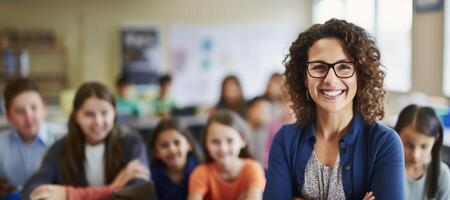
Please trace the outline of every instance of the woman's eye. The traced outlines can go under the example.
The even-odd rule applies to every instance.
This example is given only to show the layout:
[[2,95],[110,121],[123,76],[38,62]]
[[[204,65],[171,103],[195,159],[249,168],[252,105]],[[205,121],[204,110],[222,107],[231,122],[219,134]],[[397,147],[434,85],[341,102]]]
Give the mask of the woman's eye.
[[318,71],[322,72],[327,70],[328,66],[324,64],[319,64],[321,63],[317,64],[316,64],[312,66],[311,70]]

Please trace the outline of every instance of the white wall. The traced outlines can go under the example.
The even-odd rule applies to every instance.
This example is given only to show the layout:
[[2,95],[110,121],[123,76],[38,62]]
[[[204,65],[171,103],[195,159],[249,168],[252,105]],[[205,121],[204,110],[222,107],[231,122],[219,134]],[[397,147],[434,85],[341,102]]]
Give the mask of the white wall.
[[126,23],[158,24],[162,29],[163,58],[164,65],[168,65],[167,38],[169,27],[175,23],[198,24],[219,24],[228,23],[233,24],[290,22],[298,25],[298,31],[302,30],[311,22],[311,5],[310,0],[280,0],[276,1],[270,0],[228,0],[224,1],[212,0],[118,0],[12,0],[14,1],[0,3],[0,28],[7,27],[26,29],[33,28],[47,28],[53,30],[62,37],[63,41],[67,48],[68,56],[70,86],[75,87],[83,81],[92,80],[98,80],[112,85],[120,69],[119,56],[119,29]]
[[[14,0],[0,3],[0,28],[8,27],[25,29],[38,28],[47,28],[53,30],[62,37],[68,53],[68,68],[70,84],[73,88],[85,80],[101,80],[111,85],[119,71],[119,30],[122,25],[129,22],[135,22],[159,24],[162,30],[164,64],[168,65],[167,51],[168,31],[170,26],[175,23],[199,24],[244,23],[269,23],[279,21],[297,23],[299,32],[308,26],[311,20],[311,0],[281,0],[277,1],[269,0],[229,0],[225,1],[213,0],[193,0],[187,1],[179,0],[41,0]],[[412,79],[412,90],[432,95],[442,96],[442,74],[443,14],[442,10],[425,13],[414,13],[412,35],[413,42]]]
[[412,66],[412,90],[422,92],[430,95],[439,96],[443,96],[442,87],[443,61],[443,11],[437,11],[422,13],[414,13],[413,18],[413,28],[412,37],[413,41]]

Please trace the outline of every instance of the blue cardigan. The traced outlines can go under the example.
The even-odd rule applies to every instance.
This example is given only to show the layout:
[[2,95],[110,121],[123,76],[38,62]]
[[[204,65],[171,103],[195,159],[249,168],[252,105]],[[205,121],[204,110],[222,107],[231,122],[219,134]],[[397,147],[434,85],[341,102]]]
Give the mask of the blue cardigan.
[[151,168],[152,178],[155,185],[155,189],[159,200],[186,200],[188,193],[188,186],[189,178],[193,169],[198,165],[198,161],[190,154],[188,154],[188,160],[184,171],[184,175],[180,183],[175,183],[168,177],[167,173],[167,169],[165,165],[161,160],[157,160],[151,163]]
[[[366,192],[372,191],[377,199],[381,199],[385,200],[392,199],[399,200],[404,199],[404,193],[403,188],[404,182],[404,160],[403,147],[400,139],[397,133],[393,130],[381,124],[376,122],[370,125],[365,124],[360,115],[356,115],[351,122],[351,126],[348,131],[341,139],[339,145],[339,154],[343,171],[342,170],[344,192],[347,199],[361,200],[364,196]],[[295,196],[302,196],[301,189],[304,183],[304,175],[307,162],[313,150],[315,142],[315,128],[313,123],[303,128],[293,124],[283,126],[276,135],[273,141],[270,152],[266,186],[264,193],[264,199],[291,199]]]

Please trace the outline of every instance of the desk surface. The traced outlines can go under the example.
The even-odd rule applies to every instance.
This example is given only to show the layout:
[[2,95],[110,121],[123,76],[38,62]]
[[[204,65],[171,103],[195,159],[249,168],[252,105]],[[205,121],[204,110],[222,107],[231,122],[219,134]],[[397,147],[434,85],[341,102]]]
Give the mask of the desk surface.
[[[158,123],[160,119],[159,117],[155,117],[151,116],[152,117],[141,117],[137,118],[131,117],[119,117],[119,124],[123,125],[127,125],[131,127],[132,128],[139,130],[144,129],[151,129],[155,127]],[[184,116],[182,117],[176,117],[179,121],[181,127],[188,127],[200,125],[205,125],[207,121],[207,116]]]

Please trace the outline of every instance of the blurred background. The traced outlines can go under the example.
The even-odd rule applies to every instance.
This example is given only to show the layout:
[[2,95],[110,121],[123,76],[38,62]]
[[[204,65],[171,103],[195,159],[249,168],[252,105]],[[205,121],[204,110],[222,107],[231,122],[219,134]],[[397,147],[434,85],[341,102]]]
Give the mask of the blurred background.
[[[440,0],[228,0],[11,0],[0,0],[0,86],[2,90],[7,79],[16,76],[26,76],[37,82],[50,109],[49,120],[60,122],[65,120],[70,109],[71,98],[75,89],[83,82],[95,80],[106,84],[116,92],[118,78],[125,76],[129,78],[132,88],[126,95],[137,100],[142,107],[140,118],[153,115],[151,99],[158,95],[160,75],[171,74],[171,96],[176,100],[178,108],[188,108],[179,112],[200,115],[205,113],[219,101],[222,79],[229,74],[240,78],[244,99],[250,99],[265,92],[268,80],[273,73],[282,73],[284,69],[282,62],[292,41],[307,27],[314,23],[321,23],[333,17],[348,20],[365,28],[374,36],[381,51],[381,56],[386,72],[385,88],[387,92],[385,122],[392,126],[400,109],[410,103],[432,105],[442,117],[445,124],[449,127],[450,65],[450,4]],[[2,116],[2,124],[6,123]]]

